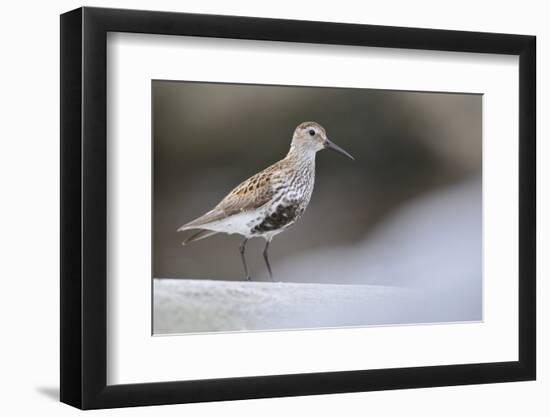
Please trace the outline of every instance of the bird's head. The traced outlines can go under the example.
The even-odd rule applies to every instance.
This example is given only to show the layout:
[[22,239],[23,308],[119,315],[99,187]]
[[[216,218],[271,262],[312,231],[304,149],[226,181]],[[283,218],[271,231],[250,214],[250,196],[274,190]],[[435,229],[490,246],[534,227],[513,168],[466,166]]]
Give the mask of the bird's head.
[[350,154],[328,139],[325,129],[322,126],[315,122],[304,122],[299,125],[295,129],[292,141],[292,147],[300,150],[304,152],[310,152],[315,153],[318,151],[325,149],[329,149],[339,153],[353,160],[355,159]]

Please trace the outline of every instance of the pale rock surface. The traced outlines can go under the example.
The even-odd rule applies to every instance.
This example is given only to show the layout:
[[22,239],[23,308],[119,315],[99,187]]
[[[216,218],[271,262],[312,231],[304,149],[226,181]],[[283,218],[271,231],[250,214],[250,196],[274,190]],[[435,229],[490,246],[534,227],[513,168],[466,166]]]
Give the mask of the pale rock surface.
[[200,332],[268,330],[369,325],[421,322],[423,316],[417,307],[422,304],[422,293],[402,288],[368,285],[351,285],[251,282],[172,279],[154,279],[154,330],[156,334]]

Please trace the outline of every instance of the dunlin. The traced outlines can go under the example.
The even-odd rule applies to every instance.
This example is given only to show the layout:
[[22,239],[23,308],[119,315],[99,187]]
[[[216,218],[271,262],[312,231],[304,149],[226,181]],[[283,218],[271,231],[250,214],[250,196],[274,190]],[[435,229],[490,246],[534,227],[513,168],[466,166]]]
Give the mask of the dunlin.
[[240,249],[241,258],[247,280],[251,279],[245,257],[245,247],[248,240],[254,237],[263,237],[266,241],[263,256],[272,280],[273,276],[268,255],[269,246],[273,237],[285,230],[301,217],[309,203],[314,186],[315,172],[315,157],[317,152],[324,149],[330,149],[353,159],[350,154],[329,140],[323,127],[316,122],[303,122],[295,129],[289,151],[286,157],[244,181],[235,188],[212,209],[198,218],[180,227],[178,231],[201,229],[186,240],[183,245],[206,238],[218,233],[237,234],[244,236]]

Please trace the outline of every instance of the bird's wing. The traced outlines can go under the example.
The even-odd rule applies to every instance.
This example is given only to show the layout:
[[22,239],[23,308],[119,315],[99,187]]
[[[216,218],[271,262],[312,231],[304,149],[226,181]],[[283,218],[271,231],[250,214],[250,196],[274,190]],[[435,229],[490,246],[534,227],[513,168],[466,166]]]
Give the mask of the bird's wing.
[[215,208],[196,219],[180,227],[178,231],[201,228],[203,226],[223,219],[238,213],[256,209],[264,205],[272,198],[275,191],[274,182],[277,170],[277,163],[258,173],[244,181],[232,190]]
[[273,197],[274,191],[273,181],[274,173],[262,171],[246,180],[229,193],[215,208],[224,212],[226,216],[230,216],[240,212],[257,209],[267,203]]

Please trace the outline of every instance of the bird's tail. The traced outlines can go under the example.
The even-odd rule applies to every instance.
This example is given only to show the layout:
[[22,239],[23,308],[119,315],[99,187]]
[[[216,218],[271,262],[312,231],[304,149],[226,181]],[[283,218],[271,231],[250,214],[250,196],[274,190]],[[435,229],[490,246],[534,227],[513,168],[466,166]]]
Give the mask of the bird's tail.
[[219,232],[208,230],[200,230],[200,231],[192,235],[183,242],[182,245],[184,246],[192,242],[204,239],[214,235],[218,233]]
[[189,222],[177,229],[178,232],[193,229],[208,229],[208,225],[219,220],[225,216],[224,212],[217,209],[213,209],[201,216],[192,221]]

